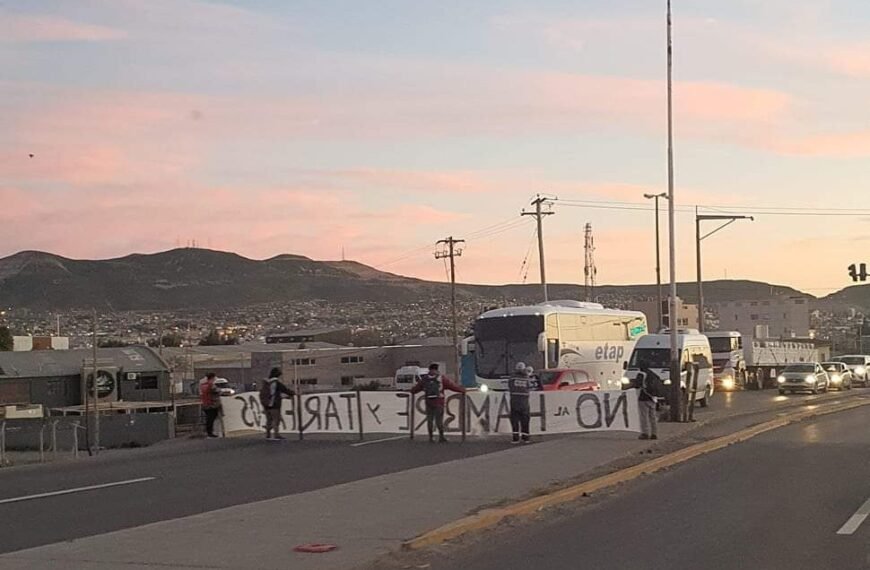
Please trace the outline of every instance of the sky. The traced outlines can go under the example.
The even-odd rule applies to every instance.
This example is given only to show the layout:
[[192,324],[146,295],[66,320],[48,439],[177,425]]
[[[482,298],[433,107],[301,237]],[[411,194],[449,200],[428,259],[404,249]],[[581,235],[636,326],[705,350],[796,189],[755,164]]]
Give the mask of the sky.
[[[395,273],[443,281],[446,267],[432,255],[437,240],[450,236],[468,241],[456,267],[459,281],[483,283],[534,283],[538,278],[533,218],[519,216],[537,193],[558,198],[543,225],[550,282],[583,282],[583,226],[592,223],[599,284],[651,283],[655,278],[654,212],[643,194],[667,191],[664,0],[442,0],[422,3],[403,0],[32,0],[0,4],[0,257],[22,250],[43,250],[74,258],[107,258],[195,244],[259,259],[290,252],[320,259],[350,258]],[[846,266],[870,259],[870,105],[870,4],[863,0],[674,0],[674,105],[677,277],[695,279],[694,213],[751,215],[703,241],[704,278],[746,278],[788,284],[817,296],[850,285]],[[666,216],[662,214],[663,249],[666,253]]]

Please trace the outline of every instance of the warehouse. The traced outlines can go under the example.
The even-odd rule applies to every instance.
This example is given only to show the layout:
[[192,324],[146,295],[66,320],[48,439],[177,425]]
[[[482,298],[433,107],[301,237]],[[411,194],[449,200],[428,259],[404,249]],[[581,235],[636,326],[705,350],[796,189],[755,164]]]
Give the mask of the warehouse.
[[[0,352],[0,404],[40,404],[47,408],[81,405],[83,377],[93,377],[93,352],[89,350],[48,350],[27,352]],[[97,389],[101,402],[120,401],[157,401],[170,399],[170,378],[169,369],[157,353],[146,347],[101,348],[97,352]]]

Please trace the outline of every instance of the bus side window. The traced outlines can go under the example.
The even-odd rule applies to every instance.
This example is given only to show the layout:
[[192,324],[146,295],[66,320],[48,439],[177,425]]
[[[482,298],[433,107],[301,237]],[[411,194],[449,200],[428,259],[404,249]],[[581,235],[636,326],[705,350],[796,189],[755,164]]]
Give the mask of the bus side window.
[[559,343],[558,339],[547,339],[547,368],[557,368],[559,363]]

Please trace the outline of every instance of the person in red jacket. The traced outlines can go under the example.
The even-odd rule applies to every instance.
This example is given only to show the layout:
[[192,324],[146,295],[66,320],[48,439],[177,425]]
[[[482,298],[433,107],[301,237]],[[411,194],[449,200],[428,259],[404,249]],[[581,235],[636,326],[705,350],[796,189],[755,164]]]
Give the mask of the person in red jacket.
[[444,428],[445,390],[461,393],[466,393],[466,389],[439,373],[439,365],[434,363],[429,366],[428,373],[422,376],[420,380],[411,390],[412,395],[423,391],[426,401],[427,426],[430,442],[434,442],[434,426],[439,430],[439,443],[447,443],[444,433]]
[[221,411],[220,391],[216,384],[216,373],[208,373],[206,377],[200,381],[199,387],[201,406],[206,419],[206,429],[207,437],[212,438],[218,437],[214,432],[214,425]]

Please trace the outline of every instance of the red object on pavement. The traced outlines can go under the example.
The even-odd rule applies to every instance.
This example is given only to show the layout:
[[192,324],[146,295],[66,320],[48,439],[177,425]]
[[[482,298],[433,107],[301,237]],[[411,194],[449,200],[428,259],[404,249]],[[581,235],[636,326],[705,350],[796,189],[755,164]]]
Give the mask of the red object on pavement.
[[333,551],[339,548],[335,545],[315,543],[311,543],[313,544],[308,544],[296,546],[293,550],[300,553],[325,553]]

